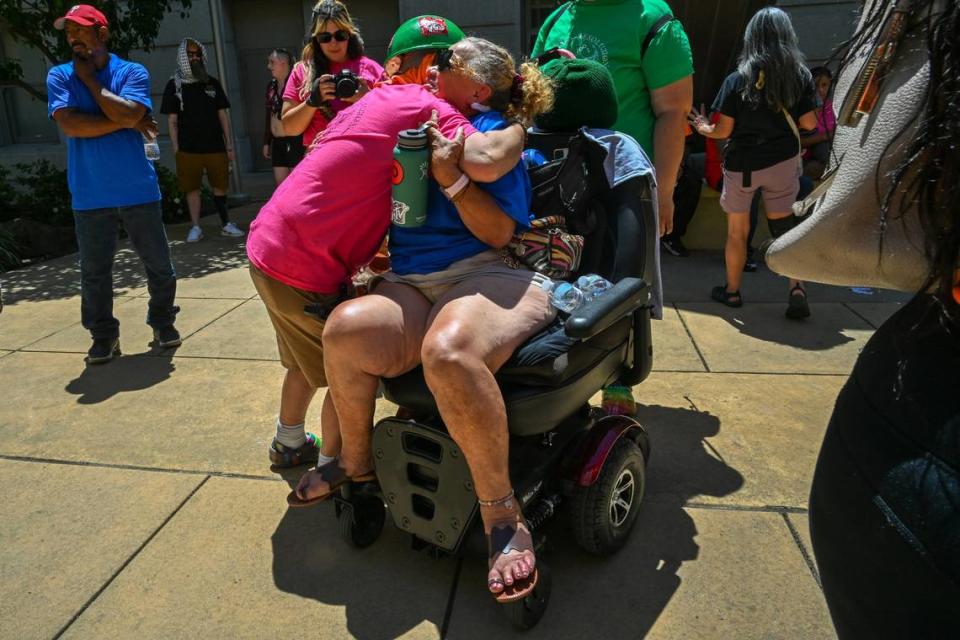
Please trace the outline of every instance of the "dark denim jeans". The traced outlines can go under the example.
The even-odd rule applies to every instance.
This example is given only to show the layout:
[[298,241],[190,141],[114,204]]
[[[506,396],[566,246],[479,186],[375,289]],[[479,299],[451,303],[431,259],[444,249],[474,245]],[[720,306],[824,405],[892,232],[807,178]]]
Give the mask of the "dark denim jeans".
[[121,222],[145,268],[148,280],[149,297],[147,324],[155,328],[162,328],[172,325],[178,308],[174,306],[176,279],[162,217],[160,201],[140,205],[79,211],[74,211],[76,233],[78,242],[81,273],[81,315],[83,327],[90,331],[94,338],[110,338],[119,336],[119,322],[113,315],[113,290],[112,271],[118,240],[118,229]]

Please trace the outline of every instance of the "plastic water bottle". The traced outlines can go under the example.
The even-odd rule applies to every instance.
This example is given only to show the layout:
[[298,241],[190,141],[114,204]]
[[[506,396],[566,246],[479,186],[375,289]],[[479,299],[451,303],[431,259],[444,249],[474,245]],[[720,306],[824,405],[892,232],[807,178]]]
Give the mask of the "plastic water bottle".
[[553,306],[560,311],[567,313],[571,313],[584,303],[585,297],[583,292],[575,285],[564,281],[556,281],[549,279],[544,279],[540,285],[548,295]]
[[394,153],[392,185],[392,204],[391,221],[395,226],[407,228],[421,227],[426,221],[429,159],[428,138],[425,130],[421,128],[400,131]]
[[613,287],[613,283],[596,274],[588,274],[578,278],[576,285],[584,294],[586,302],[592,300],[598,297],[608,290]]
[[158,143],[155,138],[152,138],[146,135],[143,135],[144,145],[144,152],[147,159],[152,162],[157,162],[160,158],[160,149]]
[[547,160],[543,153],[536,149],[531,148],[523,151],[522,158],[527,169],[543,165],[547,162]]

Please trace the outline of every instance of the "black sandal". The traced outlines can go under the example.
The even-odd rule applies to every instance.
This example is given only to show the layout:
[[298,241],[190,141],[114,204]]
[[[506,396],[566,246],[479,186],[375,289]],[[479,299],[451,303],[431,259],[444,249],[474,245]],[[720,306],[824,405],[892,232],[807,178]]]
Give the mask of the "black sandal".
[[801,284],[796,284],[790,291],[788,305],[784,315],[789,319],[800,320],[804,319],[810,316],[810,310],[805,291]]
[[742,297],[739,291],[729,292],[726,289],[726,285],[720,285],[713,288],[711,294],[712,299],[729,307],[736,308],[742,307],[743,304]]
[[[490,501],[479,501],[482,507],[503,507],[507,509],[516,508],[516,513],[506,518],[493,521],[489,531],[484,527],[488,543],[488,570],[493,569],[499,559],[511,552],[533,551],[534,547],[531,533],[512,491],[502,499]],[[523,599],[531,593],[538,583],[539,577],[535,564],[530,573],[521,578],[515,578],[513,584],[507,585],[502,579],[492,579],[488,581],[488,587],[503,586],[499,592],[489,591],[497,602],[503,604]]]

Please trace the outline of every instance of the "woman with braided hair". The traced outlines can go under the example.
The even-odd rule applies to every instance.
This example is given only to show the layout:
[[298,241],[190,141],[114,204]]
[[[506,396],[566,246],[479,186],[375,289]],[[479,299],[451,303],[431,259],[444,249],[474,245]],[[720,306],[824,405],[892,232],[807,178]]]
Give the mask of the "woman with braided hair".
[[[313,20],[309,38],[303,49],[300,61],[294,67],[283,94],[282,122],[285,134],[289,136],[302,134],[304,146],[309,147],[337,113],[357,101],[377,82],[383,78],[383,67],[364,55],[364,44],[360,32],[343,3],[336,0],[320,0],[313,9]],[[359,90],[354,96],[340,98],[335,97],[333,77],[345,69],[351,72],[360,79]]]

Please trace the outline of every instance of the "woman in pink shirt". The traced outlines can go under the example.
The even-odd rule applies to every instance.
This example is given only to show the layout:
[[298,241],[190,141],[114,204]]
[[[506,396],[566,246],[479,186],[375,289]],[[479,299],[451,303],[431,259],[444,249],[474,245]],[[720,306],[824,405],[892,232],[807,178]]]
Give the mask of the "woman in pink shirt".
[[820,106],[815,110],[817,122],[817,127],[814,134],[802,137],[804,174],[813,179],[819,179],[822,175],[828,161],[831,144],[836,126],[836,118],[833,108],[832,101],[829,96],[832,85],[832,74],[828,68],[822,66],[811,69],[816,91],[817,100]]
[[[372,85],[382,79],[383,69],[377,62],[365,56],[363,41],[344,4],[336,0],[322,0],[313,8],[313,23],[310,40],[303,49],[300,62],[296,64],[287,82],[283,97],[282,122],[286,136],[303,135],[303,145],[308,147],[333,118],[335,114],[354,103],[368,91]],[[346,68],[361,79],[360,89],[354,96],[341,99],[335,98],[332,77]]]

